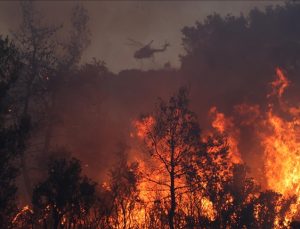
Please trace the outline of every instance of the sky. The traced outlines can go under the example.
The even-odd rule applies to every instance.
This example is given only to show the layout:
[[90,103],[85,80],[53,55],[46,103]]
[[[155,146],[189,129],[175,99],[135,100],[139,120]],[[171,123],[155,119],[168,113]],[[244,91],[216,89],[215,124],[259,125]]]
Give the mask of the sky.
[[[85,52],[83,57],[83,61],[90,61],[93,57],[105,61],[110,70],[114,72],[118,72],[123,69],[138,68],[146,69],[153,68],[159,68],[168,62],[174,67],[179,67],[180,63],[179,59],[179,55],[184,53],[181,43],[181,29],[185,26],[190,26],[194,25],[196,21],[203,21],[206,16],[215,12],[224,15],[229,13],[235,15],[246,14],[254,7],[263,8],[268,5],[282,4],[284,2],[276,1],[163,1],[85,1],[80,2],[88,11],[90,16],[91,44]],[[70,18],[71,8],[79,2],[67,1],[42,1],[37,3],[37,8],[41,11],[46,22],[59,24],[62,23],[67,26]],[[19,3],[16,1],[0,1],[0,30],[2,35],[6,35],[17,29],[21,19]],[[134,59],[133,54],[139,47],[128,46],[128,38],[133,39],[145,44],[153,40],[153,48],[160,48],[166,41],[171,45],[166,52],[156,54],[153,60],[146,60],[142,61]]]

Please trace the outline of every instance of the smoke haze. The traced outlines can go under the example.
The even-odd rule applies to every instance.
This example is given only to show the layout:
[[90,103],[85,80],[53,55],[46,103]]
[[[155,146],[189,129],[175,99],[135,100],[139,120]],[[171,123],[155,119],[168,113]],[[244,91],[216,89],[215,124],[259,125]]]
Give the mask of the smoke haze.
[[[56,128],[55,145],[67,148],[85,164],[85,172],[99,181],[105,175],[105,171],[112,165],[120,142],[130,142],[130,133],[132,129],[132,121],[141,114],[153,111],[157,96],[167,99],[177,91],[180,86],[190,87],[191,109],[197,113],[202,129],[208,129],[211,121],[207,111],[213,106],[217,106],[219,110],[230,116],[234,114],[234,105],[246,102],[252,104],[265,105],[265,97],[269,88],[268,83],[273,80],[275,66],[286,66],[290,77],[296,84],[290,91],[291,99],[297,96],[296,92],[299,88],[298,65],[288,69],[291,63],[285,62],[298,54],[293,54],[295,47],[287,49],[289,41],[299,37],[299,26],[294,22],[289,23],[288,16],[281,16],[288,19],[278,26],[272,20],[266,21],[264,17],[252,16],[253,27],[249,29],[242,23],[230,24],[230,20],[224,24],[224,34],[212,34],[207,41],[202,43],[201,52],[195,48],[195,53],[185,53],[182,43],[191,44],[182,38],[192,37],[193,31],[197,29],[196,21],[203,22],[206,17],[216,12],[223,17],[228,14],[239,16],[243,13],[247,18],[249,11],[255,7],[262,9],[267,5],[284,4],[280,2],[255,1],[243,2],[236,1],[232,2],[142,2],[135,1],[131,2],[85,2],[81,4],[88,10],[90,18],[91,44],[83,55],[82,63],[88,62],[94,57],[105,61],[110,72],[98,75],[87,72],[75,76],[71,83],[60,92],[60,104],[58,109],[61,119]],[[66,34],[68,31],[69,19],[74,2],[39,2],[37,5],[47,22],[57,24],[64,22]],[[154,61],[148,60],[141,62],[132,58],[135,48],[125,45],[129,37],[146,44],[153,39],[155,48],[159,48],[166,40],[172,45],[167,51],[156,55]],[[0,2],[0,27],[3,34],[16,29],[21,19],[17,2]],[[262,153],[250,147],[258,139],[252,139],[252,132],[247,128],[242,134],[243,141],[241,145],[243,159],[259,172],[263,164],[257,163]],[[218,18],[210,24],[212,28],[218,28]],[[180,61],[179,54],[184,56]],[[171,63],[165,67],[166,62]]]

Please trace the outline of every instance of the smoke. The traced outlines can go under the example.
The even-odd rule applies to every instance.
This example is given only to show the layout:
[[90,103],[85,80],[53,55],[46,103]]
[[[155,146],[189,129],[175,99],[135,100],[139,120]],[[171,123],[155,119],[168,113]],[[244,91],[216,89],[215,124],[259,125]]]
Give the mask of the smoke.
[[[226,3],[227,8],[221,10],[225,3],[209,2],[197,2],[186,4],[182,2],[121,2],[88,2],[83,4],[90,11],[92,38],[92,44],[83,57],[84,62],[95,56],[106,61],[109,70],[120,73],[103,73],[96,75],[87,71],[73,77],[60,92],[57,112],[60,118],[56,126],[54,135],[56,147],[63,146],[68,149],[83,162],[85,172],[98,181],[105,177],[107,169],[112,166],[120,142],[129,142],[132,123],[140,114],[152,111],[158,97],[168,99],[180,86],[184,85],[190,88],[191,109],[198,113],[201,129],[210,128],[211,118],[208,114],[211,107],[215,106],[227,116],[235,116],[234,106],[243,103],[258,104],[262,107],[266,106],[265,96],[277,65],[287,70],[289,78],[295,83],[287,96],[293,101],[299,94],[299,53],[299,39],[300,31],[298,23],[299,7],[281,8],[266,13],[257,10],[251,11],[249,18],[232,19],[216,18],[212,20],[207,19],[203,27],[193,23],[197,20],[203,21],[205,16],[215,11],[224,15],[230,12],[238,16],[240,11],[247,12],[254,6],[262,6],[270,3],[260,2],[237,2],[230,4]],[[133,50],[123,44],[129,36],[144,43],[153,39],[158,46],[168,40],[172,45],[170,50],[154,58],[158,69],[145,71],[131,69],[141,67],[133,58]],[[240,148],[243,160],[254,168],[258,163],[257,170],[261,169],[259,163],[261,152],[250,128],[242,129]],[[49,15],[44,18],[55,18],[55,23],[63,20],[68,13],[63,10],[74,4],[70,2],[58,3],[43,2],[39,4],[43,13],[48,8]],[[8,23],[17,24],[18,17],[12,18],[10,13],[4,24],[8,30]],[[174,68],[162,68],[165,62],[170,62]],[[183,53],[183,58],[179,61],[178,53]],[[11,7],[16,5],[9,5],[10,12],[14,11]],[[182,38],[185,46],[181,46]],[[193,25],[184,29],[188,25]]]
[[[271,87],[270,83],[274,78],[276,65],[282,67],[286,72],[293,84],[285,95],[291,103],[297,99],[300,84],[299,77],[299,56],[294,53],[300,46],[296,43],[291,44],[292,40],[299,39],[299,26],[290,19],[296,17],[300,5],[287,5],[286,7],[273,9],[266,12],[255,10],[251,11],[251,16],[244,18],[211,18],[202,26],[190,27],[183,30],[185,44],[193,44],[188,41],[194,39],[196,43],[187,48],[193,50],[182,58],[182,65],[180,69],[166,69],[146,71],[134,70],[125,70],[117,74],[112,74],[99,81],[98,84],[93,83],[84,92],[77,89],[66,93],[72,96],[66,103],[65,109],[70,106],[71,111],[64,111],[66,124],[63,128],[67,136],[64,140],[70,145],[77,156],[89,164],[87,171],[100,177],[104,176],[102,168],[106,168],[113,164],[114,153],[119,142],[129,142],[132,120],[138,118],[140,114],[153,111],[157,96],[167,100],[180,86],[184,85],[190,88],[191,109],[198,114],[200,126],[204,130],[210,128],[212,119],[209,115],[210,108],[215,106],[228,117],[234,117],[236,126],[240,123],[242,118],[237,110],[240,104],[258,105],[262,111],[267,109],[267,101],[266,96],[270,91]],[[263,153],[253,126],[249,125],[236,127],[240,129],[239,148],[243,161],[249,165],[253,174],[257,177],[261,176],[263,169]],[[94,117],[86,108],[90,105],[94,108],[98,116]],[[71,128],[71,122],[81,123],[75,131]],[[201,27],[215,32],[210,33],[202,32]],[[203,43],[201,37],[209,37]],[[80,88],[85,86],[80,83]],[[94,90],[94,94],[90,92]]]
[[[97,2],[80,2],[89,11],[90,17],[90,27],[92,34],[92,42],[90,46],[84,54],[83,62],[89,61],[93,57],[104,60],[111,71],[116,72],[129,68],[140,68],[142,64],[134,59],[133,54],[136,49],[125,45],[128,38],[132,38],[145,44],[152,40],[155,47],[160,47],[164,42],[168,41],[171,45],[167,52],[155,56],[155,65],[148,61],[144,61],[143,68],[159,68],[169,61],[173,67],[180,67],[180,62],[178,55],[184,53],[181,43],[181,39],[182,35],[180,31],[184,26],[191,25],[197,20],[203,21],[207,15],[216,12],[224,16],[227,14],[240,15],[241,13],[248,14],[249,10],[254,7],[263,8],[268,5],[283,4],[276,1],[254,1],[240,2],[236,1],[228,2],[209,2],[204,1],[194,2],[167,2],[145,1],[107,2],[103,1]],[[45,21],[51,24],[63,24],[65,32],[68,32],[68,23],[72,8],[77,2],[62,2],[44,1],[42,2],[36,2],[36,6],[41,12]],[[21,14],[18,2],[0,2],[0,28],[3,34],[9,34],[10,30],[15,30],[21,22]]]

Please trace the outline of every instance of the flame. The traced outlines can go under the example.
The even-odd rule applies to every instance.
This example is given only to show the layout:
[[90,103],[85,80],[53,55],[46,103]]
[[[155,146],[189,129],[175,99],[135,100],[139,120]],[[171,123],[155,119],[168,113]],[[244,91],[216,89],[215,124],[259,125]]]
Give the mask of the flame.
[[[291,83],[280,68],[276,68],[275,80],[270,83],[271,87],[271,92],[265,96],[269,102],[265,111],[258,105],[250,105],[245,103],[234,106],[234,116],[227,116],[223,113],[219,112],[216,107],[212,107],[209,112],[210,115],[213,119],[211,125],[219,134],[226,136],[228,142],[229,154],[231,162],[235,163],[239,163],[243,162],[239,151],[240,129],[244,126],[251,126],[255,131],[257,136],[260,140],[263,156],[264,174],[266,181],[266,188],[274,191],[283,195],[280,202],[276,203],[277,207],[277,213],[280,211],[282,202],[285,198],[296,196],[296,203],[292,204],[284,219],[284,225],[286,226],[297,216],[300,206],[300,106],[290,106],[283,95]],[[275,221],[276,227],[280,228],[278,215]],[[260,206],[256,206],[256,213],[260,211]]]
[[[276,68],[276,76],[273,82],[270,83],[272,91],[265,96],[268,102],[266,109],[256,104],[249,104],[245,103],[234,106],[233,112],[233,116],[228,116],[221,112],[215,106],[210,109],[209,114],[212,119],[211,126],[216,133],[227,138],[226,144],[228,148],[228,160],[233,164],[244,163],[240,152],[241,130],[242,127],[251,127],[259,141],[263,162],[263,174],[260,175],[265,177],[266,188],[282,195],[277,196],[274,200],[276,217],[274,224],[276,228],[288,227],[291,221],[297,216],[300,205],[300,106],[290,106],[285,100],[284,92],[288,89],[290,82],[280,68]],[[167,208],[168,204],[165,201],[169,194],[169,190],[162,185],[168,177],[163,167],[155,157],[141,157],[140,154],[135,154],[136,156],[134,160],[138,161],[140,171],[144,175],[144,179],[138,184],[139,198],[143,203],[135,213],[137,222],[145,222],[147,212],[152,208],[157,208],[157,202],[162,207],[164,214],[167,214]],[[202,215],[211,221],[214,221],[218,210],[213,202],[203,194],[199,193],[194,196],[189,195],[188,192],[178,195],[177,200],[178,208],[188,216],[194,206],[197,205]],[[156,122],[154,117],[150,115],[138,121],[133,122],[136,131],[129,134],[131,138],[136,137],[145,141],[146,146],[151,146],[151,142],[145,140],[155,125]],[[296,202],[290,206],[283,220],[280,212],[284,210],[284,201],[291,196],[296,196]],[[256,203],[253,216],[257,219],[263,215],[265,211],[268,211],[267,207]],[[221,172],[221,176],[225,183],[231,174],[226,171]],[[176,186],[184,185],[186,181],[184,177],[176,180]],[[216,147],[208,148],[209,153],[213,154],[219,150],[218,147],[224,147],[216,145]],[[225,205],[231,206],[234,202],[233,196],[228,196],[228,200]],[[250,201],[251,198],[259,198],[259,193],[254,193],[245,201]],[[202,141],[206,141],[213,132],[209,132],[203,137]],[[238,213],[233,213],[231,219],[235,221]],[[222,161],[220,163],[217,157],[215,163],[219,163],[221,168]],[[221,184],[217,184],[216,188],[221,189]],[[203,171],[198,171],[200,177]],[[165,147],[160,146],[162,150]]]
[[145,137],[147,134],[152,128],[155,123],[154,117],[150,116],[144,117],[141,121],[139,120],[134,121],[133,124],[136,128],[137,132],[137,137],[141,138],[141,139]]
[[[137,154],[134,159],[139,164],[139,168],[142,174],[144,179],[139,183],[140,197],[144,202],[150,202],[155,200],[158,193],[162,197],[168,196],[168,191],[158,186],[166,181],[167,174],[164,173],[164,169],[156,159],[151,157],[144,156]],[[132,123],[135,128],[136,132],[136,136],[140,139],[144,139],[151,131],[155,124],[155,120],[153,116],[149,115],[151,116],[146,117],[141,120],[137,120]],[[151,142],[147,141],[144,143],[148,146],[152,145]]]
[[213,204],[208,198],[203,197],[201,200],[201,204],[204,217],[205,215],[210,221],[214,221],[216,216],[216,212]]
[[270,110],[268,114],[268,122],[272,129],[272,133],[268,136],[263,139],[263,144],[265,147],[265,170],[269,188],[274,190],[285,195],[295,194],[299,195],[300,187],[300,153],[299,128],[300,120],[295,118],[291,121],[285,121]]
[[[285,218],[284,224],[288,225],[297,214],[298,209],[300,202],[300,106],[290,106],[284,98],[284,94],[291,83],[280,68],[276,68],[276,73],[274,81],[270,83],[272,91],[266,97],[268,101],[266,112],[257,105],[242,104],[235,106],[235,117],[227,117],[222,113],[218,112],[215,107],[211,108],[210,113],[214,115],[214,119],[211,126],[216,129],[219,133],[227,133],[230,151],[232,156],[232,161],[241,162],[238,151],[239,129],[243,126],[252,126],[255,130],[257,136],[260,140],[263,153],[264,175],[266,179],[266,184],[267,188],[283,195],[282,199],[287,198],[295,195],[297,200],[291,207]],[[256,206],[256,213],[260,211],[262,206]],[[276,219],[275,225],[279,226],[279,219]]]
[[33,214],[33,210],[28,206],[30,205],[25,205],[15,216],[12,221],[12,224],[14,224],[18,221],[19,217],[20,217],[28,212],[32,214]]
[[269,97],[275,96],[280,99],[281,99],[283,94],[288,86],[290,85],[290,83],[286,76],[284,75],[283,71],[279,68],[277,66],[276,71],[276,79],[272,82],[271,83],[272,88],[272,92],[266,96]]
[[[136,154],[134,160],[139,163],[139,169],[143,175],[144,179],[138,184],[139,194],[140,199],[145,203],[145,207],[149,209],[158,207],[157,204],[160,203],[160,207],[162,207],[165,215],[167,215],[167,207],[169,204],[167,200],[170,194],[170,189],[164,184],[167,184],[169,175],[166,171],[165,166],[158,157],[142,157],[141,154]],[[198,195],[197,197],[191,198],[187,191],[182,193],[178,193],[176,203],[177,201],[177,208],[185,213],[185,215],[189,215],[189,210],[188,206],[195,205],[195,200],[201,209],[201,214],[208,219],[212,221],[215,219],[216,211],[212,202],[204,196]],[[140,139],[143,140],[146,146],[151,146],[152,142],[144,139],[151,133],[156,122],[154,116],[149,116],[140,120],[134,121],[133,124],[136,130],[136,134],[131,133],[130,136],[133,137],[135,136]],[[186,186],[185,176],[175,179],[175,187],[182,187]],[[157,145],[158,148],[162,153],[166,148],[164,140],[161,144]],[[180,155],[180,149],[175,149],[175,155]],[[142,214],[145,219],[144,215],[147,210],[145,209]]]
[[[218,112],[216,107],[210,108],[210,113],[214,118],[212,122],[212,127],[216,129],[220,134],[226,133],[233,162],[239,163],[242,162],[238,148],[239,128],[244,125],[253,125],[260,115],[263,120],[256,124],[257,133],[260,138],[264,153],[264,163],[265,175],[267,179],[268,188],[284,195],[295,195],[300,196],[300,112],[300,108],[290,106],[283,100],[283,96],[290,83],[280,68],[276,68],[276,78],[271,82],[272,92],[266,95],[269,100],[274,97],[278,100],[279,104],[277,109],[281,110],[281,114],[276,114],[273,108],[277,105],[273,101],[268,103],[268,109],[264,115],[258,105],[242,104],[235,106],[235,110],[241,120],[239,121],[240,126],[235,126],[233,117],[226,117],[224,113]],[[289,119],[282,116],[289,115]]]
[[276,79],[271,83],[273,91],[271,95],[276,96],[279,102],[279,109],[289,116],[289,118],[285,118],[280,115],[275,113],[273,109],[274,105],[269,102],[269,109],[267,113],[266,124],[270,126],[270,133],[262,134],[262,144],[264,148],[264,160],[265,172],[268,187],[273,190],[286,196],[296,196],[296,203],[291,206],[290,212],[286,215],[285,224],[287,224],[296,216],[300,202],[300,124],[299,107],[294,107],[288,106],[286,102],[282,100],[283,95],[290,83],[281,69],[277,68],[276,71]]
[[211,124],[214,129],[220,134],[222,135],[226,135],[228,145],[229,149],[229,156],[231,160],[232,163],[242,163],[242,161],[240,153],[238,149],[238,142],[239,132],[237,128],[236,129],[231,118],[227,118],[223,113],[219,112],[218,112],[216,107],[212,107],[209,112],[211,117],[212,115],[214,118]]

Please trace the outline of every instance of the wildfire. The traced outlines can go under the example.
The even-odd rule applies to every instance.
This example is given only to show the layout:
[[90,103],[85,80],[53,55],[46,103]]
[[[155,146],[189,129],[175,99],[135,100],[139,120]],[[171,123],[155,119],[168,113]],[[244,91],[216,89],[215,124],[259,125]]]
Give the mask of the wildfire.
[[[263,168],[266,188],[282,195],[274,202],[275,206],[275,226],[279,228],[283,225],[288,226],[298,213],[298,209],[300,204],[300,106],[289,106],[287,101],[283,100],[285,91],[289,86],[290,82],[281,69],[276,68],[276,77],[271,84],[272,90],[266,96],[268,103],[265,109],[256,104],[239,104],[234,107],[232,116],[228,116],[221,112],[215,106],[210,109],[209,114],[212,119],[211,125],[215,132],[221,136],[225,137],[228,150],[228,159],[232,164],[240,164],[244,162],[241,155],[240,150],[241,132],[243,127],[251,127],[251,130],[256,136],[260,150],[262,150]],[[162,188],[165,183],[168,176],[162,171],[165,169],[162,164],[157,163],[154,158],[141,158],[134,158],[139,161],[140,169],[146,178],[139,184],[140,198],[144,203],[155,205],[158,199],[162,200],[168,197],[168,187]],[[194,205],[198,204],[199,208],[202,209],[202,215],[213,222],[217,213],[215,203],[204,195],[200,194],[196,197],[183,194],[178,197],[178,204],[180,208],[188,216]],[[145,140],[145,136],[151,139],[149,135],[156,122],[154,116],[148,116],[139,121],[134,121],[133,125],[136,129],[136,133],[131,133],[130,136]],[[281,212],[284,211],[284,204],[287,199],[292,196],[296,196],[296,203],[292,204],[282,220]],[[255,207],[255,218],[262,217],[263,212],[269,210],[264,206],[258,203]],[[176,186],[184,185],[186,181],[184,177],[176,180]],[[213,132],[208,132],[201,140],[205,142]],[[155,145],[159,151],[165,149],[163,145]],[[153,142],[145,141],[146,145],[153,147]],[[259,198],[259,193],[255,193],[251,198]],[[213,153],[219,149],[211,148],[209,153]],[[230,217],[235,220],[236,212]],[[226,203],[229,205],[233,204],[233,201]],[[144,215],[141,212],[140,219]],[[232,201],[232,196],[228,198]],[[223,173],[227,176],[231,175]]]
[[277,96],[279,103],[279,108],[289,116],[288,120],[277,114],[273,110],[273,104],[269,103],[269,109],[267,113],[266,124],[270,126],[271,130],[271,134],[262,134],[262,143],[264,148],[265,166],[265,171],[268,187],[273,190],[286,196],[296,196],[296,204],[292,205],[290,212],[286,217],[287,222],[291,221],[297,212],[300,202],[300,137],[300,117],[298,112],[299,108],[290,106],[288,106],[286,102],[281,99],[283,95],[290,83],[281,70],[277,67],[276,72],[277,78],[272,82],[273,92],[272,94]]
[[289,121],[285,121],[278,116],[269,111],[268,116],[268,122],[273,130],[271,135],[265,137],[263,141],[263,145],[265,146],[265,165],[266,175],[268,183],[268,187],[280,193],[287,195],[295,194],[299,197],[300,185],[300,143],[297,137],[299,129],[300,120],[296,119]]
[[[156,157],[143,157],[139,156],[135,157],[135,161],[138,161],[140,170],[143,175],[143,180],[139,184],[138,188],[140,192],[139,197],[150,209],[152,207],[157,208],[158,202],[163,209],[170,204],[166,201],[170,194],[170,188],[168,185],[168,175],[166,172],[165,164],[158,161],[162,158]],[[200,195],[196,197],[191,197],[185,192],[178,194],[177,205],[187,216],[197,202],[202,213],[207,219],[213,221],[216,213],[214,204],[207,198]],[[136,134],[130,134],[131,137],[137,137],[144,140],[146,136],[152,138],[151,133],[156,122],[155,118],[153,116],[149,116],[139,121],[134,121],[133,124],[136,130]],[[186,181],[184,175],[175,180],[175,187],[183,190],[186,185]],[[163,153],[166,149],[166,143],[164,140],[162,143],[155,145],[155,149]],[[145,141],[146,146],[153,146],[153,141]],[[174,151],[176,156],[180,156],[181,148]],[[167,215],[167,208],[161,213]],[[170,158],[166,158],[166,163],[170,163]]]
[[297,209],[300,203],[300,119],[299,106],[289,106],[287,101],[284,100],[284,93],[291,83],[280,68],[276,68],[276,78],[271,83],[272,91],[266,97],[269,102],[265,112],[257,105],[242,104],[235,106],[235,114],[231,117],[227,117],[222,113],[218,112],[216,107],[211,108],[210,113],[214,118],[212,122],[212,127],[216,129],[219,133],[226,133],[230,150],[232,157],[232,161],[238,163],[242,161],[239,152],[238,146],[240,130],[241,126],[252,126],[255,130],[256,134],[260,140],[263,151],[264,174],[266,179],[267,188],[281,194],[285,197],[296,196],[297,200],[296,204],[292,205],[290,210],[286,217],[285,223],[290,222],[297,212]]
[[[143,180],[139,183],[140,197],[144,202],[153,202],[157,199],[157,195],[164,199],[168,194],[168,187],[159,187],[166,182],[166,175],[163,170],[165,169],[159,164],[157,160],[146,155],[135,155],[137,156],[133,159],[139,163],[139,168],[143,176]],[[135,128],[136,132],[136,136],[140,139],[144,139],[145,136],[151,132],[155,123],[155,120],[153,116],[149,116],[144,118],[140,121],[137,120],[132,123]],[[146,145],[150,146],[152,142],[146,141]]]

